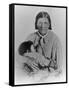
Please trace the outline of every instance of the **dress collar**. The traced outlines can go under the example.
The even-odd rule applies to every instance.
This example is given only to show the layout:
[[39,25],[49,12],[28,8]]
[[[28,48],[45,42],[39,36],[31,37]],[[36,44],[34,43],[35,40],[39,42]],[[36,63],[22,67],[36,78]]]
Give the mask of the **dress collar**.
[[43,38],[47,36],[48,35],[48,31],[45,35],[42,35],[38,32],[37,32],[39,36]]

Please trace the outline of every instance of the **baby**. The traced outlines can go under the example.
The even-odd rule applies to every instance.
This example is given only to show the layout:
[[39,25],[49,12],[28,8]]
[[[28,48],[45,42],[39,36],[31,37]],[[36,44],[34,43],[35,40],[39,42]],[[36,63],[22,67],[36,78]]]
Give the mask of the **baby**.
[[36,55],[33,53],[35,53],[35,49],[33,45],[33,42],[31,41],[26,41],[22,43],[21,42],[21,46],[20,44],[18,51],[20,53],[18,54],[27,58],[27,62],[24,63],[24,67],[26,70],[26,71],[30,72],[34,72],[35,69],[36,71],[38,67],[35,66],[35,68],[33,64],[36,64]]
[[28,59],[26,63],[24,63],[24,67],[26,70],[26,71],[30,72],[34,72],[39,70],[43,70],[43,69],[47,68],[47,67],[49,63],[49,61],[48,61],[43,57],[45,56],[43,56],[37,52],[36,53],[36,48],[34,46],[32,41],[26,41],[22,43],[20,44],[22,45],[20,45],[18,50],[19,54],[20,55],[26,57]]

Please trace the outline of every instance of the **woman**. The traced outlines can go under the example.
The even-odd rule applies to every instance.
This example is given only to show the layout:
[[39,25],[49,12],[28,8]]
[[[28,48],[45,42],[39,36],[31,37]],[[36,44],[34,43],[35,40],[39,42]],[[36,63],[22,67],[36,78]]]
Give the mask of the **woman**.
[[42,66],[47,65],[48,62],[48,70],[51,71],[51,69],[58,70],[58,71],[62,69],[62,57],[61,48],[61,44],[58,37],[56,35],[52,30],[51,24],[51,20],[49,14],[46,12],[39,12],[36,17],[35,24],[35,29],[38,30],[34,33],[30,35],[29,36],[26,40],[27,42],[28,40],[32,41],[37,53],[41,54],[45,59],[41,60],[43,59],[37,59],[37,63],[38,61]]

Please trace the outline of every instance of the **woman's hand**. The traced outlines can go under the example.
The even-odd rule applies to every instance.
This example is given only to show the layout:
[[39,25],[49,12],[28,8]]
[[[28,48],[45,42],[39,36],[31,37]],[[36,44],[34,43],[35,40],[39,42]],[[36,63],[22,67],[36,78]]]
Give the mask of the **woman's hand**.
[[28,58],[27,59],[26,63],[32,68],[34,72],[39,70],[38,65],[37,61],[36,63],[37,59],[37,56],[35,52],[28,52],[30,53],[26,53],[25,52],[24,57]]
[[39,70],[38,65],[35,60],[31,60],[29,59],[26,63],[32,68],[34,72]]

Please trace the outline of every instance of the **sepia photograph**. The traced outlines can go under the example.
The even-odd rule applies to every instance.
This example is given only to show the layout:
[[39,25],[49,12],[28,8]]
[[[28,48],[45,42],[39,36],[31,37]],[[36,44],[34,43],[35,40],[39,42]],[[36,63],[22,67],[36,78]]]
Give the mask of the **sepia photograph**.
[[13,60],[14,68],[14,85],[28,85],[43,84],[62,83],[66,83],[67,81],[67,45],[66,35],[67,33],[67,13],[67,7],[61,6],[56,6],[38,5],[32,5],[14,4],[14,13],[13,17],[14,21],[14,30],[13,28],[14,36],[14,62]]

